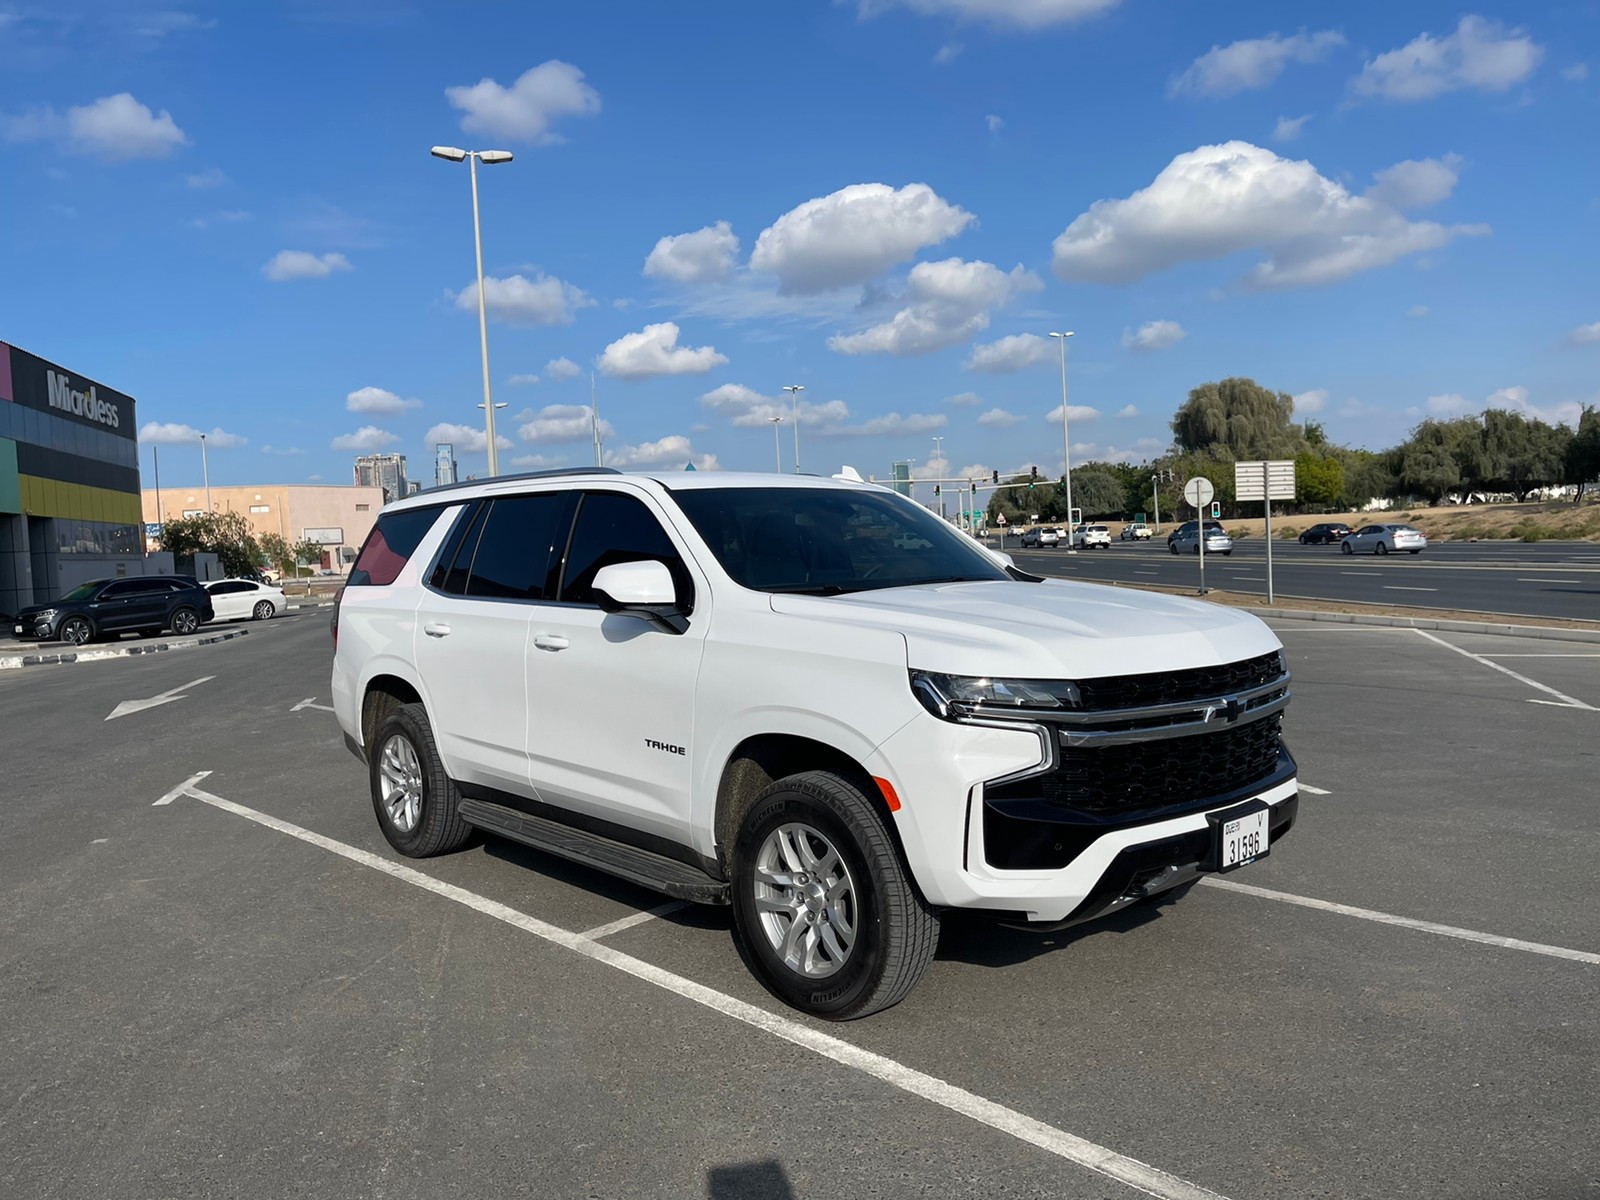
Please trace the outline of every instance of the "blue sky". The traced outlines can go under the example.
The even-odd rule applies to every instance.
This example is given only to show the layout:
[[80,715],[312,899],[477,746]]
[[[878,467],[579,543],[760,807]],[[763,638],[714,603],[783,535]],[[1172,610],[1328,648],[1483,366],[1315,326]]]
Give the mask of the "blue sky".
[[506,469],[592,462],[585,406],[595,371],[608,455],[616,464],[770,469],[783,385],[801,384],[802,465],[885,475],[902,458],[923,474],[1061,467],[1060,372],[1048,331],[1068,328],[1073,457],[1143,460],[1168,444],[1170,413],[1196,383],[1239,373],[1289,393],[1340,442],[1382,448],[1422,418],[1503,405],[1566,421],[1600,398],[1600,6],[1407,3],[1280,6],[1143,0],[879,0],[784,3],[418,4],[315,0],[253,5],[0,3],[0,338],[134,395],[169,482],[198,481],[200,457],[186,429],[210,431],[212,482],[348,481],[353,448],[397,450],[428,480],[435,437],[455,441],[464,472],[484,469],[468,171],[428,156],[434,143],[516,152],[480,175],[492,369]]

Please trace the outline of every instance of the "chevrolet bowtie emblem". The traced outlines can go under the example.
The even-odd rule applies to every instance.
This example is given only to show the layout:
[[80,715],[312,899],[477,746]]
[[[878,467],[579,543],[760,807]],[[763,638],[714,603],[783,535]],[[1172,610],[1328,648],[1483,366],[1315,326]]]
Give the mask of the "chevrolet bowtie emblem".
[[1236,700],[1231,699],[1221,705],[1207,705],[1203,711],[1203,723],[1210,723],[1219,717],[1231,724],[1235,722],[1242,711],[1242,705]]

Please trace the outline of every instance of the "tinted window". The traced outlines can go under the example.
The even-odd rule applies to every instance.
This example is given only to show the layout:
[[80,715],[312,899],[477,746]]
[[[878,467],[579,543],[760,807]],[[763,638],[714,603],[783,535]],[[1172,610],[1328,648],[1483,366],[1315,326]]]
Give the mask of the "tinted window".
[[591,584],[599,569],[617,563],[656,559],[666,564],[673,575],[678,604],[686,609],[692,605],[692,588],[680,555],[655,516],[642,502],[631,496],[610,492],[592,492],[583,494],[567,555],[560,599],[569,603],[594,604]]
[[471,560],[465,594],[475,597],[526,600],[540,600],[553,598],[555,570],[568,525],[565,518],[571,502],[569,493],[549,492],[530,495],[496,498],[488,506]]
[[459,516],[443,544],[429,582],[434,589],[457,595],[465,594],[468,574],[482,524],[482,518],[489,506],[487,502],[473,502],[467,506]]
[[238,581],[229,581],[216,584],[208,589],[213,595],[220,595],[240,593],[251,589],[252,585]]
[[435,507],[409,510],[381,516],[365,542],[347,581],[349,586],[392,584],[437,519],[441,510]]
[[104,598],[124,597],[149,593],[165,590],[164,582],[158,579],[127,579],[109,584],[102,594]]
[[1011,577],[974,542],[922,508],[883,490],[862,488],[776,487],[768,488],[695,488],[678,493],[675,499],[728,573],[741,585],[761,590],[826,594],[937,582],[1004,580]]

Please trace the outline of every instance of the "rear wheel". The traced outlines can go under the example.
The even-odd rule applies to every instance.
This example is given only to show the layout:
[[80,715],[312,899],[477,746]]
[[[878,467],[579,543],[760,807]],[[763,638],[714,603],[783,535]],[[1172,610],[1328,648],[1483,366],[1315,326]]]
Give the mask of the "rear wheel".
[[1387,556],[1389,552],[1389,548],[1385,542],[1379,541],[1375,548],[1375,553],[1380,556]]
[[1412,549],[1408,552],[1415,555],[1420,553],[1420,549]]
[[58,632],[59,640],[75,646],[81,646],[91,641],[94,636],[94,629],[88,619],[80,616],[70,616],[63,622]]
[[1304,545],[1310,544],[1309,540],[1306,535],[1301,534],[1298,539],[1299,544]]
[[252,611],[253,619],[259,621],[271,618],[275,613],[275,607],[270,600],[261,600],[254,607]]
[[381,719],[369,748],[369,783],[375,813],[384,836],[395,849],[410,857],[419,858],[455,851],[468,841],[473,830],[459,815],[459,793],[444,769],[424,708],[418,703],[393,708]]
[[200,622],[197,612],[191,608],[183,607],[174,611],[170,620],[170,625],[174,633],[182,635],[192,634],[198,629]]
[[735,839],[732,858],[734,917],[749,960],[759,978],[778,998],[807,1013],[830,1020],[854,1019],[888,1008],[906,996],[932,960],[938,941],[939,919],[918,893],[884,822],[859,787],[832,772],[810,771],[777,780],[756,798]]

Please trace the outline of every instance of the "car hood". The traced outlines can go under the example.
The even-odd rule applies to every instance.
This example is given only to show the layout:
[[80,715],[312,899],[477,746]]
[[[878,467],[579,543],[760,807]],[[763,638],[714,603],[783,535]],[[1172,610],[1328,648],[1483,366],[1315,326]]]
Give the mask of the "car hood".
[[79,602],[56,601],[49,603],[30,605],[19,610],[15,619],[20,620],[24,618],[33,617],[47,611],[58,610],[64,608],[75,607]]
[[851,593],[834,597],[777,594],[770,599],[774,612],[896,631],[906,639],[908,667],[961,675],[1006,675],[1037,678],[1090,678],[1218,665],[1270,652],[1281,645],[1264,623],[1246,612],[1176,596],[1060,580],[1038,582],[1004,581],[934,584]]

